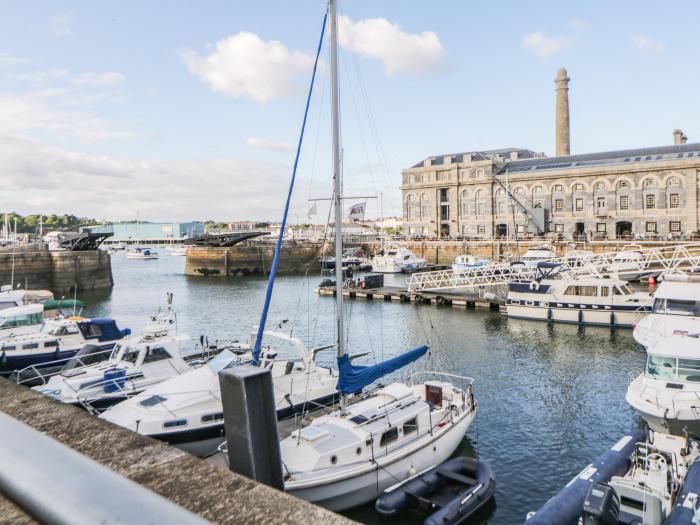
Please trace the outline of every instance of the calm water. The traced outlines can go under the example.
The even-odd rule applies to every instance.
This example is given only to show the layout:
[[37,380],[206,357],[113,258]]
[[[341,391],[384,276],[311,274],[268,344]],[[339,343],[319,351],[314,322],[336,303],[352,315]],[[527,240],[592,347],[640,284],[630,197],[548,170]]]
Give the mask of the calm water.
[[[395,354],[430,340],[432,354],[415,365],[415,369],[439,370],[473,377],[480,411],[459,452],[489,461],[494,469],[498,486],[494,503],[484,508],[472,523],[506,524],[522,522],[528,510],[535,510],[585,466],[640,421],[624,400],[630,373],[641,372],[645,358],[644,350],[633,341],[630,330],[567,326],[508,319],[496,312],[356,300],[347,302],[350,353],[372,352],[377,359]],[[150,261],[126,260],[122,252],[112,257],[115,286],[111,294],[83,294],[91,315],[114,316],[120,324],[139,330],[148,315],[164,302],[166,292],[173,292],[180,328],[195,338],[204,333],[211,339],[245,337],[259,318],[266,282],[265,278],[233,278],[229,280],[183,276],[184,257],[172,257],[161,249],[161,259]],[[318,297],[312,290],[319,280],[318,275],[278,278],[267,328],[281,323],[312,346],[334,341],[334,298]],[[350,512],[349,516],[360,521],[376,522],[371,506]],[[319,359],[333,360],[328,354]]]

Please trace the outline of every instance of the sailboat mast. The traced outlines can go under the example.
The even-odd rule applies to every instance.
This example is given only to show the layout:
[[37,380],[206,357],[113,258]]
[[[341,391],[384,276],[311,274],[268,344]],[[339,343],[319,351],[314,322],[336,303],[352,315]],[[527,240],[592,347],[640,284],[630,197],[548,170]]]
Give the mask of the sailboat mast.
[[343,283],[342,250],[342,222],[343,218],[341,168],[340,154],[339,111],[338,73],[337,32],[337,11],[336,0],[329,0],[330,26],[330,48],[331,80],[331,104],[333,152],[334,196],[335,218],[335,255],[337,316],[337,349],[339,358],[345,355],[344,338]]

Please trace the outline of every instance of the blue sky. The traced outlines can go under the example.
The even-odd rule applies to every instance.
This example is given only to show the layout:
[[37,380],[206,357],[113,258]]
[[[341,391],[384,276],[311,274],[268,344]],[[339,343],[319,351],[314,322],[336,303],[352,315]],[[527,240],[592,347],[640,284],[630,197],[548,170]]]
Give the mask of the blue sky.
[[[291,167],[310,69],[325,4],[322,0],[254,2],[115,1],[107,2],[15,2],[6,4],[0,23],[0,186],[0,211],[73,213],[105,218],[188,219],[278,219]],[[344,0],[341,4],[341,79],[346,194],[382,193],[388,214],[400,210],[400,170],[432,154],[513,146],[554,153],[554,77],[559,66],[569,69],[573,153],[670,144],[674,127],[682,128],[691,141],[700,141],[696,27],[700,9],[696,2],[675,2],[672,10],[650,2],[441,2]],[[323,69],[314,98],[294,202],[294,215],[305,221],[308,196],[323,196],[329,193],[328,78]],[[367,91],[364,98],[358,83],[360,77]]]

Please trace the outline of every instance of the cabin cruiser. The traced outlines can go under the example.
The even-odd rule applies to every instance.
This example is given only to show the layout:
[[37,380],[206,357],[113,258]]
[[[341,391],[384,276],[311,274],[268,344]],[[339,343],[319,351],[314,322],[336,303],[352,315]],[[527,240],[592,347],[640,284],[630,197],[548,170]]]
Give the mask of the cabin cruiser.
[[673,525],[697,523],[695,515],[697,494],[700,490],[700,446],[696,440],[652,431],[638,431],[623,437],[608,451],[584,469],[557,494],[548,501],[537,511],[528,515],[526,525],[567,525],[572,523],[634,525]]
[[390,247],[382,250],[372,258],[371,263],[373,272],[384,273],[395,273],[410,272],[424,268],[426,264],[426,260],[416,256],[409,250],[405,248],[395,247]]
[[520,262],[524,263],[528,267],[533,268],[537,267],[538,263],[543,262],[550,261],[558,258],[552,248],[546,245],[530,248],[520,259]]
[[158,253],[149,248],[144,248],[138,247],[131,250],[126,251],[126,258],[133,259],[142,259],[146,260],[153,259],[158,259]]
[[476,414],[477,406],[471,391],[471,379],[466,378],[466,388],[457,387],[448,380],[455,378],[445,375],[441,379],[407,384],[393,383],[353,402],[344,409],[316,418],[308,425],[294,432],[280,443],[285,479],[285,492],[335,511],[340,511],[372,501],[387,488],[407,478],[407,473],[423,471],[445,461],[459,445]]
[[[342,264],[343,268],[351,267],[359,269],[369,267],[368,259],[361,248],[352,248],[345,251],[342,256]],[[319,258],[323,269],[335,269],[336,261],[335,257],[327,257],[325,258]]]
[[645,420],[652,430],[680,435],[686,432],[700,438],[700,412],[698,412],[698,399],[700,399],[700,341],[696,333],[694,336],[661,338],[647,348],[646,370],[630,383],[626,396],[627,401]]
[[592,275],[576,276],[560,263],[541,262],[537,265],[535,278],[531,281],[513,281],[508,284],[508,293],[506,304],[508,317],[570,323],[630,327],[634,325],[641,313],[651,310],[652,299],[647,292],[634,292],[629,286],[627,282],[614,277],[604,277]]
[[[0,341],[0,374],[5,374],[26,369],[46,366],[57,361],[65,361],[73,356],[86,344],[96,345],[102,350],[111,350],[116,342],[131,334],[130,328],[119,330],[116,322],[110,318],[92,318],[70,317],[63,319],[50,320],[29,327],[38,326],[38,330],[4,336]],[[40,308],[37,312],[29,315],[31,321],[36,316],[42,316],[43,305],[28,305]],[[0,310],[0,317],[4,313],[15,309]],[[2,322],[10,322],[15,316],[7,318]]]
[[486,258],[482,258],[472,255],[467,255],[466,254],[457,256],[452,264],[452,269],[454,273],[459,273],[468,271],[490,265],[491,261]]
[[653,306],[651,311],[637,322],[632,335],[636,341],[647,348],[662,338],[695,335],[700,334],[700,277],[683,274],[664,274],[660,283],[656,288],[653,295]]
[[651,271],[646,269],[647,266],[641,245],[632,244],[623,247],[621,251],[614,256],[612,264],[609,266],[608,271],[617,275],[619,278],[632,281],[642,280],[660,273],[658,270]]
[[[174,445],[198,456],[207,456],[215,452],[223,440],[224,432],[223,411],[218,373],[223,369],[250,362],[252,354],[224,350],[206,365],[154,386],[104,412],[100,417],[115,424]],[[259,365],[271,369],[278,418],[285,418],[299,411],[313,409],[333,402],[337,396],[336,387],[337,373],[331,369],[317,365],[314,361],[316,353],[330,347],[324,347],[308,350],[300,340],[284,333],[266,331],[265,336],[273,339],[279,344],[263,346]]]

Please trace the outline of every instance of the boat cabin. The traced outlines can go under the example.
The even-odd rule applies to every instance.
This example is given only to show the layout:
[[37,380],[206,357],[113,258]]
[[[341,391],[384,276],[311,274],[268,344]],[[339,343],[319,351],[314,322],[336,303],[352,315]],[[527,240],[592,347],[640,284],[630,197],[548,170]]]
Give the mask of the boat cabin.
[[[700,342],[696,336],[671,340],[662,340],[648,349],[647,363],[644,375],[648,378],[669,381],[676,383],[700,383]],[[668,386],[682,391],[684,385],[667,383]]]
[[43,305],[38,304],[25,305],[7,308],[0,310],[0,336],[2,336],[3,332],[22,327],[37,326],[44,324],[43,309]]
[[674,282],[663,280],[654,293],[654,301],[652,311],[655,314],[686,316],[700,316],[700,283],[696,282]]

